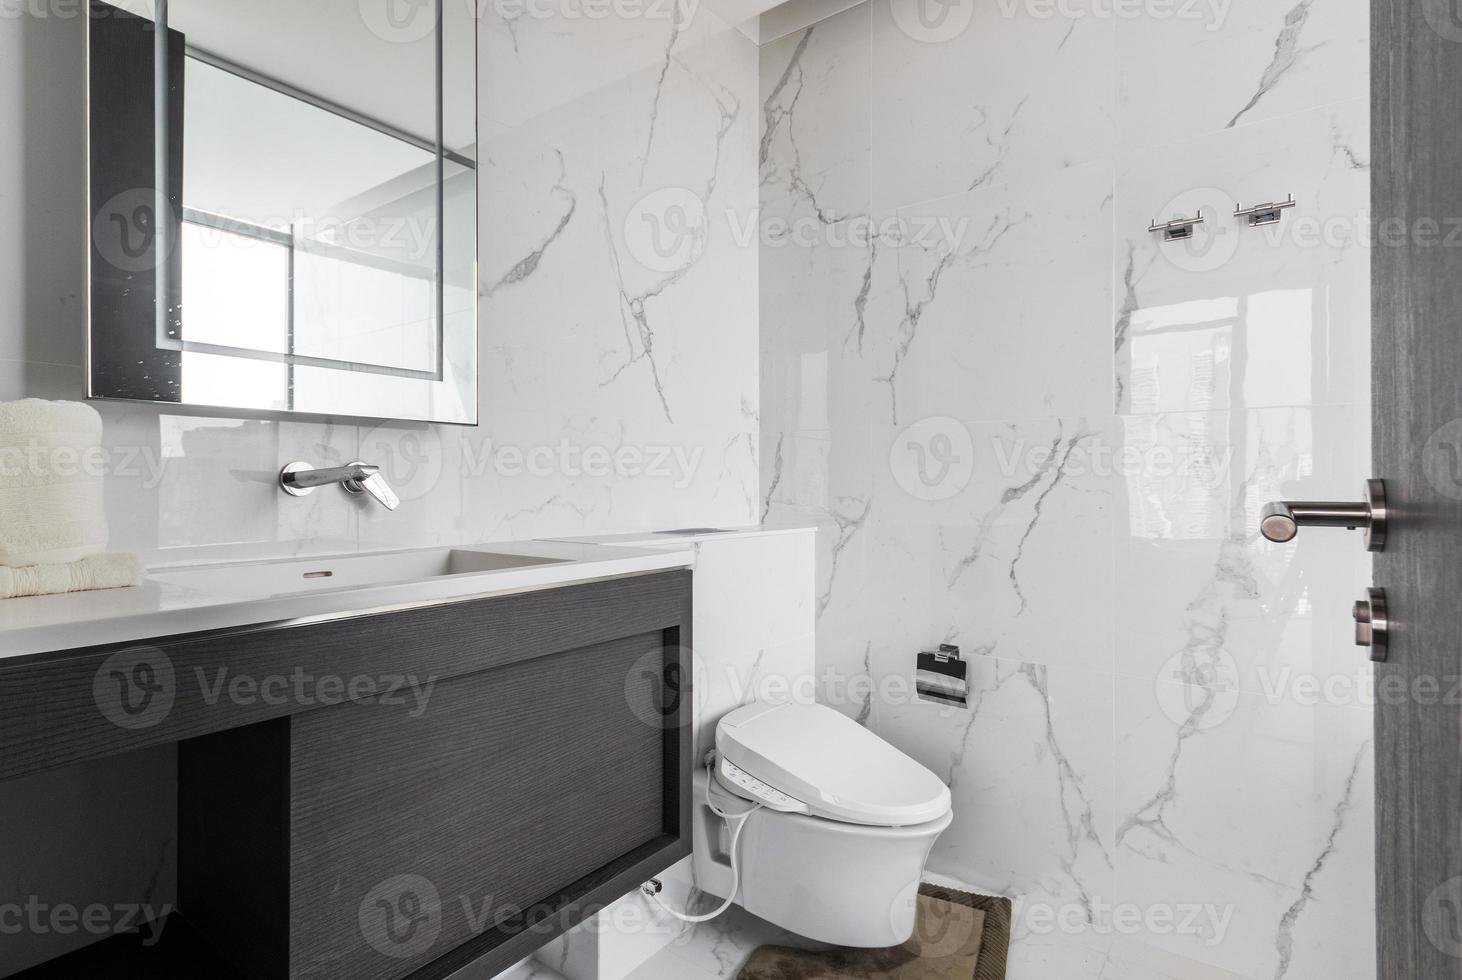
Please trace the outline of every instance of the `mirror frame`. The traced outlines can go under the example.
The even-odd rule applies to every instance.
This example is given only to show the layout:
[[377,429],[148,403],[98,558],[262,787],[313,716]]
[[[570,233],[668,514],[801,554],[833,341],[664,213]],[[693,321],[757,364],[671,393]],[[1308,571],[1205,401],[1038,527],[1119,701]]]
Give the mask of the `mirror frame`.
[[[471,314],[473,343],[470,420],[447,420],[415,417],[253,408],[207,403],[99,394],[95,386],[94,329],[94,267],[96,204],[92,161],[93,141],[93,108],[92,101],[93,55],[92,35],[96,4],[119,9],[104,0],[85,0],[83,50],[83,115],[85,119],[83,158],[85,213],[85,261],[83,283],[84,354],[83,361],[85,396],[87,400],[154,406],[182,416],[277,420],[320,421],[400,422],[411,425],[442,425],[477,428],[481,423],[482,359],[481,326],[481,211],[482,203],[480,90],[480,40],[476,18],[472,19],[472,84],[471,93],[473,145],[479,148],[473,163],[473,181]],[[439,56],[437,75],[437,104],[434,111],[441,120],[446,82]],[[443,49],[443,12],[448,0],[436,0],[438,14],[436,34],[439,50]],[[452,152],[444,149],[438,152],[438,199],[443,195],[442,159],[450,159]],[[441,237],[444,217],[439,211],[438,273],[439,289],[443,288]],[[437,306],[439,319],[444,312],[439,299]],[[310,95],[299,91],[294,97]],[[158,301],[154,291],[153,310]],[[307,104],[319,105],[307,97]]]

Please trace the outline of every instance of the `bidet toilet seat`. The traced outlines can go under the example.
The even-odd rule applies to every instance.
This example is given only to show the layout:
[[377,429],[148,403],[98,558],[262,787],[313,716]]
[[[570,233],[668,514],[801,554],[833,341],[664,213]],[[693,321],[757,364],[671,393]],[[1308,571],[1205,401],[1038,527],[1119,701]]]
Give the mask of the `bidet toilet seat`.
[[[716,753],[731,766],[717,765],[715,781],[740,798],[763,801],[768,791],[806,806],[807,815],[845,823],[882,827],[902,827],[928,823],[944,817],[951,809],[950,791],[935,774],[841,713],[822,705],[754,703],[732,711],[721,720],[716,731]],[[774,809],[793,810],[785,804]]]

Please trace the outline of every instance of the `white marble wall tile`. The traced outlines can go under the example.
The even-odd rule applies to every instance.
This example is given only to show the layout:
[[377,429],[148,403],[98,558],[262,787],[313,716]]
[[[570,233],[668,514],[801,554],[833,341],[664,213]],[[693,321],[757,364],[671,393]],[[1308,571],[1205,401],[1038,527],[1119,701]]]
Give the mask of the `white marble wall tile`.
[[[816,631],[817,700],[864,722],[870,713],[868,680],[871,651],[878,641],[870,629],[899,621],[900,598],[908,598],[927,603],[928,593],[917,576],[900,578],[895,569],[923,570],[916,561],[897,565],[886,552],[872,558],[877,543],[871,539],[877,525],[870,519],[876,505],[866,493],[831,497],[826,505],[802,508],[774,503],[769,512],[773,521],[791,520],[817,528],[814,604]],[[886,562],[876,567],[870,565],[871,560]]]
[[[880,312],[893,292],[881,284],[896,282],[897,266],[890,252],[856,230],[854,220],[825,225],[816,220],[806,202],[763,195],[763,215],[781,205],[808,237],[802,245],[788,238],[766,240],[760,257],[763,411],[788,434],[826,432],[835,418],[841,429],[886,413],[886,385],[876,380],[881,364],[874,359],[878,320],[890,318]],[[775,444],[766,446],[764,457],[774,457]]]
[[[632,69],[557,102],[538,119],[517,119],[497,160],[511,198],[520,186],[541,204],[510,203],[504,212],[519,215],[510,229],[494,228],[491,209],[484,214],[484,237],[506,238],[494,271],[485,272],[484,345],[492,365],[486,378],[485,436],[496,444],[529,447],[566,438],[580,451],[591,445],[650,453],[677,452],[695,465],[688,479],[671,481],[484,475],[465,491],[468,501],[506,500],[485,522],[511,534],[752,521],[757,507],[757,385],[755,240],[736,236],[743,222],[755,219],[756,61],[755,47],[738,31],[703,20],[691,25],[665,23],[654,57],[646,55]],[[560,53],[539,67],[503,66],[502,71],[535,73],[571,63],[591,25],[581,22],[570,36],[538,39]],[[598,78],[599,67],[584,67],[586,77]]]
[[[601,115],[606,173],[599,192],[598,213],[612,232],[608,244],[619,295],[617,340],[599,355],[613,391],[643,392],[658,402],[666,422],[738,415],[743,397],[754,412],[756,390],[745,390],[742,372],[756,369],[757,247],[744,237],[745,226],[754,219],[757,196],[754,157],[757,134],[756,51],[739,32],[728,30],[672,60],[663,80],[645,72],[625,80],[626,91]],[[630,109],[637,105],[654,107],[653,116]]]
[[[1137,413],[1287,405],[1366,404],[1369,381],[1369,183],[1366,103],[1353,101],[1125,156],[1119,165],[1117,221],[1117,387],[1119,411]],[[1232,215],[1236,207],[1284,200],[1292,193],[1298,203],[1274,226],[1251,228]],[[1166,243],[1147,230],[1149,223],[1200,212],[1208,219],[1189,242]]]
[[870,7],[863,4],[770,44],[762,50],[759,161],[761,181],[760,307],[762,396],[761,518],[806,521],[818,525],[817,616],[820,700],[866,722],[870,710],[867,680],[872,644],[863,616],[876,594],[881,616],[894,601],[884,578],[872,579],[867,562],[868,534],[876,512],[867,428],[876,387],[868,359],[869,311],[877,247],[869,218],[870,122],[868,110]]
[[1137,5],[1138,15],[1118,20],[1117,47],[1120,82],[1120,141],[1123,148],[1145,147],[1271,120],[1299,111],[1367,96],[1369,71],[1368,14],[1365,4],[1341,0],[1200,0],[1194,3]]
[[764,217],[806,213],[824,225],[868,214],[871,137],[871,121],[867,107],[873,81],[869,72],[871,5],[864,3],[770,44],[761,50],[759,163]]
[[873,0],[872,35],[873,205],[884,212],[968,191],[1021,174],[1030,175],[1110,157],[1115,133],[1114,21],[1098,16],[1039,16],[1026,2],[984,2],[929,9],[909,0]]
[[[482,84],[484,112],[505,123],[486,148],[494,168],[485,193],[483,286],[484,426],[464,438],[464,453],[488,464],[461,470],[461,524],[479,539],[700,524],[745,524],[755,519],[758,502],[758,420],[756,320],[756,243],[734,234],[756,211],[757,62],[754,44],[703,7],[682,4],[671,17],[506,21],[494,12],[483,23],[500,60],[489,62]],[[577,463],[527,471],[500,463],[499,451],[528,453],[562,445],[574,453],[631,454],[631,475],[581,472]]]
[[[867,544],[924,539],[917,582],[928,594],[921,611],[927,618],[918,640],[928,648],[938,642],[953,642],[974,653],[1045,664],[1070,664],[1092,669],[1112,668],[1111,611],[1115,596],[1110,554],[1116,470],[1114,430],[1104,421],[1057,419],[1011,423],[965,423],[943,418],[904,430],[876,429],[875,495],[880,509]],[[964,464],[940,464],[941,437]],[[871,567],[888,565],[881,548]]]
[[[914,653],[936,647],[941,636],[933,630],[931,610],[935,597],[929,582],[934,547],[928,526],[912,522],[876,519],[868,521],[849,550],[840,559],[838,580],[818,626],[818,666],[822,701],[869,726],[880,703],[909,701]],[[890,665],[898,665],[910,672],[905,676]],[[891,677],[892,689],[885,685]]]
[[[848,424],[869,417],[874,383],[865,357],[878,244],[869,202],[871,129],[867,106],[871,81],[867,70],[870,8],[865,3],[770,44],[762,50],[759,161],[761,185],[760,314],[762,338],[763,410],[790,439],[826,432],[833,418]],[[775,458],[774,445],[765,446],[763,466],[776,500],[785,503],[792,488],[765,467]]]
[[725,33],[730,27],[708,3],[659,3],[594,9],[576,2],[563,4],[486,5],[480,9],[479,46],[480,116],[504,127],[532,127],[565,106],[596,98],[629,75],[658,71],[701,39]]
[[1221,913],[1217,929],[1141,933],[1142,942],[1247,977],[1365,977],[1373,972],[1372,785],[1369,709],[1346,705],[1312,705],[1195,687],[1158,679],[1117,679],[1117,805],[1116,860],[1119,901],[1145,907],[1178,901],[1211,905]]
[[761,249],[761,481],[758,515],[761,519],[811,521],[820,525],[819,594],[820,630],[836,630],[837,617],[825,618],[829,607],[857,599],[853,584],[861,567],[862,531],[878,504],[873,498],[875,460],[867,427],[878,410],[871,327],[875,276],[894,267],[879,261],[873,242],[849,239],[851,221],[825,226],[816,220],[806,199],[795,200],[773,186],[763,185],[764,214],[781,206],[794,220],[809,221],[818,232],[805,244],[784,240]]
[[905,425],[932,414],[989,419],[1105,414],[1110,403],[1110,386],[1091,368],[1111,359],[1111,348],[1099,326],[1111,309],[1111,226],[1112,176],[1109,164],[1091,164],[1036,178],[1024,178],[899,210],[893,228],[897,241],[879,240],[890,267],[872,285],[878,294],[869,306],[873,377],[883,387],[879,421]]

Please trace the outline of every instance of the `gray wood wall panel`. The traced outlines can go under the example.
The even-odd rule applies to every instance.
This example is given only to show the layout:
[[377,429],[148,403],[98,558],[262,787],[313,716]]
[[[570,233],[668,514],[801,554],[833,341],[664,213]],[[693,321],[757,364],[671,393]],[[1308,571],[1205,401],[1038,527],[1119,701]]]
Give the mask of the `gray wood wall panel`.
[[1445,693],[1462,671],[1462,474],[1457,469],[1462,443],[1462,249],[1426,229],[1455,230],[1462,221],[1462,25],[1450,0],[1372,0],[1373,204],[1378,241],[1373,251],[1373,474],[1386,480],[1396,519],[1384,552],[1375,557],[1375,584],[1386,589],[1394,626],[1389,661],[1376,670],[1376,803],[1379,975],[1384,980],[1451,980],[1462,976],[1462,710],[1455,704],[1410,696],[1416,682],[1438,682]]

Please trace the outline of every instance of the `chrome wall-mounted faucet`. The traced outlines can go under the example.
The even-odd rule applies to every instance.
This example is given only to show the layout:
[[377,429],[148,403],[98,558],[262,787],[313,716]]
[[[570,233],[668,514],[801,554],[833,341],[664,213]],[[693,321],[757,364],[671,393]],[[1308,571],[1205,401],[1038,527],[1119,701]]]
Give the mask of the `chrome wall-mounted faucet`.
[[294,496],[306,496],[321,486],[338,483],[350,494],[367,493],[389,510],[394,511],[399,505],[399,499],[380,474],[380,467],[357,461],[346,466],[323,468],[316,468],[305,462],[293,462],[285,466],[281,471],[279,480],[281,488],[287,493]]

